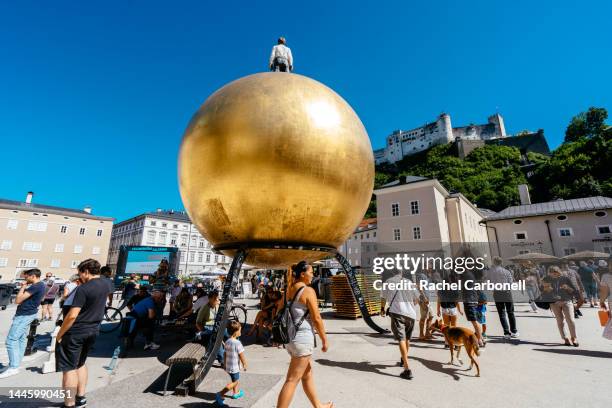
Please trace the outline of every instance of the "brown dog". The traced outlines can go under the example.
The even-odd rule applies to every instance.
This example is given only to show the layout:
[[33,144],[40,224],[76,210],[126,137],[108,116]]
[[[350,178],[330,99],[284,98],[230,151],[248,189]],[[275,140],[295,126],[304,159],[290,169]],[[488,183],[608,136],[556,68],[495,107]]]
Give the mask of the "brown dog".
[[430,331],[438,331],[443,334],[450,350],[451,356],[451,360],[449,364],[454,364],[454,352],[455,346],[458,346],[457,353],[457,359],[462,365],[462,361],[459,359],[460,347],[464,346],[471,361],[469,369],[471,370],[475,364],[477,371],[476,377],[480,377],[480,372],[479,365],[475,358],[475,357],[480,355],[479,351],[478,340],[474,332],[466,328],[460,327],[454,327],[446,326],[440,318],[430,325]]

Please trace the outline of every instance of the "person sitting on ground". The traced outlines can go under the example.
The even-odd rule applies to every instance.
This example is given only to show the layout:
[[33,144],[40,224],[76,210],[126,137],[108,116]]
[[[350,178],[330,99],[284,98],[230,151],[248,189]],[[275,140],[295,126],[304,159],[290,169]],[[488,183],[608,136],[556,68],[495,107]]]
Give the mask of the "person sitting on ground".
[[183,288],[180,293],[175,300],[171,314],[174,318],[179,319],[186,318],[192,314],[193,306],[193,298],[191,294],[187,288]]
[[289,72],[293,72],[293,60],[292,53],[290,48],[286,46],[286,41],[284,37],[280,37],[277,42],[277,44],[272,49],[269,62],[269,66],[271,71]]
[[142,331],[145,337],[145,343],[144,350],[157,350],[160,346],[153,341],[154,337],[154,327],[158,312],[158,305],[163,301],[164,293],[158,290],[153,290],[152,294],[135,304],[132,310],[127,315],[133,317],[137,320],[136,325],[136,329],[130,335],[132,343],[139,331]]
[[261,335],[262,330],[271,328],[272,322],[279,308],[279,301],[282,300],[283,294],[279,291],[273,291],[268,289],[261,302],[261,309],[257,314],[254,322],[250,330],[247,334],[247,336],[251,336],[257,331],[256,339],[258,339]]
[[144,299],[149,297],[150,295],[146,286],[142,285],[144,286],[140,286],[137,293],[130,297],[129,301],[126,304],[127,308],[131,311],[135,305]]

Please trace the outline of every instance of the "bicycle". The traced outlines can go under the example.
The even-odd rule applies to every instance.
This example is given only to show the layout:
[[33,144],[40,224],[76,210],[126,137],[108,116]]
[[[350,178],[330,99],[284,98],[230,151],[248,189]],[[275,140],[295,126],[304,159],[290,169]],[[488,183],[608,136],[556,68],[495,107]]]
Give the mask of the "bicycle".
[[245,305],[241,304],[233,304],[230,310],[229,316],[229,320],[233,320],[239,322],[243,328],[245,326],[247,322],[247,310]]
[[105,309],[104,316],[100,326],[100,333],[108,333],[112,332],[117,329],[120,325],[123,318],[122,312],[118,309],[114,307],[108,307],[108,305]]

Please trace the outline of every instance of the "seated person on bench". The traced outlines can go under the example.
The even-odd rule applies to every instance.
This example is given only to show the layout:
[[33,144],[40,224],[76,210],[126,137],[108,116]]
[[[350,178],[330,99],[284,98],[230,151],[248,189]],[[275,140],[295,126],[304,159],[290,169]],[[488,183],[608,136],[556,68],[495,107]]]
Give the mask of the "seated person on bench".
[[196,299],[194,303],[193,304],[193,311],[196,316],[198,312],[201,307],[208,303],[208,297],[204,288],[202,287],[198,287],[195,292]]
[[[198,312],[196,320],[196,327],[198,331],[198,336],[201,342],[207,349],[211,346],[211,342],[215,340],[212,337],[214,324],[220,303],[219,292],[214,290],[208,295],[208,303],[201,307]],[[222,365],[224,360],[224,350],[221,346],[217,354],[217,359]],[[228,339],[227,330],[224,335],[224,339]]]
[[176,298],[173,304],[173,307],[171,311],[171,317],[176,319],[180,319],[189,317],[192,313],[193,305],[193,297],[189,291],[189,289],[184,287]]
[[158,305],[163,301],[164,293],[158,290],[154,290],[150,296],[138,302],[128,314],[130,316],[136,319],[136,329],[130,334],[132,341],[136,336],[139,330],[141,330],[145,336],[145,343],[144,350],[150,349],[155,350],[161,346],[153,342],[154,332],[154,327],[157,313]]

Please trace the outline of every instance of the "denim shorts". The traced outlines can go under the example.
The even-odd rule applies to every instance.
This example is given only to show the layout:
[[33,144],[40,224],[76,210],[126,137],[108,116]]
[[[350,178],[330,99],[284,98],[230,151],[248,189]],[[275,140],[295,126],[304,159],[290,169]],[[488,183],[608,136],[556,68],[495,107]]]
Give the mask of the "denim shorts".
[[286,345],[286,349],[289,354],[293,357],[304,357],[309,356],[313,354],[314,344],[307,344],[295,342],[291,342]]
[[240,377],[240,373],[238,372],[234,373],[228,373],[230,377],[232,382],[234,382],[238,381]]

